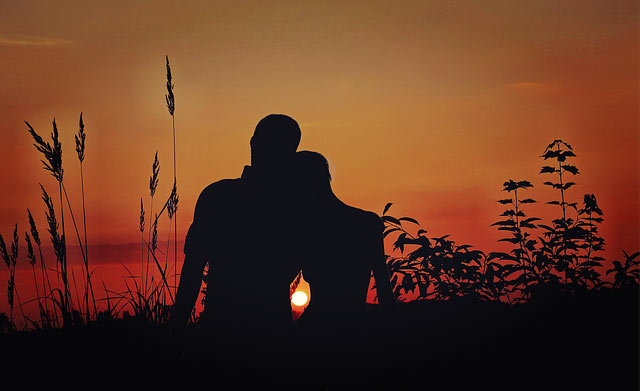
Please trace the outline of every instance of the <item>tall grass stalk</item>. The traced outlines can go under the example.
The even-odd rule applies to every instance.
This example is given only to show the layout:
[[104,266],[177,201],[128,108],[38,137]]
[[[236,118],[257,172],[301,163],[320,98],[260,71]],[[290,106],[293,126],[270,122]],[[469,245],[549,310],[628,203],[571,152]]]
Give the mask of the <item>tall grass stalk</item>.
[[[176,156],[175,127],[175,99],[173,91],[174,88],[169,60],[167,54],[166,58],[167,78],[166,86],[167,88],[167,93],[165,96],[167,107],[172,119],[173,149],[174,187],[177,195],[177,179]],[[177,294],[177,226],[177,197],[176,200],[176,208],[174,211],[175,216],[174,223],[174,286]]]
[[36,149],[44,155],[45,159],[40,161],[44,164],[43,168],[50,173],[58,182],[60,202],[60,217],[62,234],[59,238],[60,252],[59,264],[61,269],[61,275],[64,287],[64,298],[63,303],[65,307],[64,313],[69,314],[69,309],[70,295],[67,274],[67,258],[65,234],[64,208],[63,201],[63,178],[62,155],[62,147],[59,138],[55,117],[52,122],[53,129],[51,135],[53,146],[48,142],[44,141],[27,121],[24,121],[28,128],[28,131],[34,139]]
[[85,148],[86,134],[84,130],[84,125],[81,111],[79,122],[79,129],[78,134],[74,136],[75,138],[76,150],[80,166],[81,191],[82,199],[83,226],[84,234],[84,261],[86,277],[85,294],[86,312],[87,322],[90,321],[89,296],[89,292],[91,292],[93,303],[94,313],[97,317],[97,309],[90,277],[88,251],[86,219],[85,198],[84,186],[83,165],[85,155]]
[[[158,152],[156,151],[153,164],[152,165],[152,175],[150,176],[149,185],[150,195],[151,197],[150,202],[149,221],[151,227],[151,220],[153,213],[153,204],[154,198],[158,184],[159,171],[159,167]],[[143,291],[147,291],[149,267],[150,255],[148,251],[147,255],[146,266],[144,273]],[[149,233],[149,238],[148,242],[150,243],[152,239],[152,231],[150,228]]]

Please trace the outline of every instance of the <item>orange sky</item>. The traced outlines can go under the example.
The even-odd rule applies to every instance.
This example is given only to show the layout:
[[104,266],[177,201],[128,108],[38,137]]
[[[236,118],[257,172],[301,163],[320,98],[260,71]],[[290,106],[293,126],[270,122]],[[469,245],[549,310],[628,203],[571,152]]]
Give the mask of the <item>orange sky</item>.
[[[87,136],[85,171],[88,234],[93,263],[112,264],[139,258],[138,210],[140,196],[148,197],[148,183],[154,151],[158,150],[161,166],[159,197],[167,197],[172,182],[171,122],[164,103],[165,53],[171,57],[175,85],[178,173],[180,192],[179,233],[185,235],[199,191],[214,180],[238,176],[249,159],[249,139],[257,121],[269,112],[286,113],[299,120],[303,134],[300,148],[321,151],[332,163],[335,191],[345,202],[380,213],[386,202],[394,202],[393,214],[414,216],[434,235],[452,234],[454,240],[495,251],[500,233],[488,225],[499,219],[502,182],[508,179],[529,180],[536,186],[528,194],[539,201],[553,200],[553,194],[541,184],[549,178],[538,175],[545,146],[558,137],[573,145],[577,154],[574,164],[582,170],[568,198],[580,202],[584,193],[595,193],[606,216],[601,231],[607,242],[607,257],[620,257],[621,251],[639,250],[639,15],[637,1],[510,1],[298,2],[253,2],[171,1],[137,2],[114,0],[108,1],[4,1],[0,15],[0,150],[2,186],[0,190],[0,232],[7,239],[17,221],[22,232],[27,228],[26,207],[34,212],[43,233],[45,221],[38,181],[54,193],[55,181],[44,172],[23,121],[28,120],[42,135],[51,131],[51,118],[56,117],[63,142],[65,178],[76,214],[80,212],[79,175],[73,140],[80,111],[84,113]],[[530,214],[547,217],[554,211],[541,202],[526,209]],[[0,310],[6,306],[6,289],[0,289]],[[167,233],[166,222],[160,233],[161,242]],[[5,281],[6,269],[2,265],[0,276]],[[69,244],[76,243],[69,230]]]

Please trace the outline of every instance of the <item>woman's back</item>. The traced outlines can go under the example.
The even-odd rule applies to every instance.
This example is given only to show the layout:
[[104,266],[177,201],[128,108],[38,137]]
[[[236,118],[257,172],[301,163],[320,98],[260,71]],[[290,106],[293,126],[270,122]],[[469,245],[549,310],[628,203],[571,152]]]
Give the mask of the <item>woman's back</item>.
[[318,316],[343,319],[360,315],[366,311],[366,302],[377,243],[381,239],[382,223],[376,214],[348,206],[339,201],[330,206],[318,209],[305,234],[306,248],[312,249],[301,258],[303,276],[310,286],[311,298],[306,319]]
[[349,206],[338,199],[331,189],[331,177],[326,159],[319,153],[307,151],[297,152],[297,165],[298,175],[296,179],[300,193],[300,225],[295,234],[300,247],[299,255],[304,279],[310,284],[311,296],[310,303],[303,317],[305,322],[332,322],[337,320],[356,319],[366,313],[366,303],[372,271],[375,275],[378,296],[382,298],[381,303],[396,303],[389,285],[382,234],[383,226],[381,219],[374,213]]

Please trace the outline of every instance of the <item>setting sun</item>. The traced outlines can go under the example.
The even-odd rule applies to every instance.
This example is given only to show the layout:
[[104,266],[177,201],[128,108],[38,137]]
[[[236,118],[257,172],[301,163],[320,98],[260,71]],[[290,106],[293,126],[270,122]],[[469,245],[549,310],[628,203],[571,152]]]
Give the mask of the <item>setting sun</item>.
[[303,306],[307,303],[308,299],[308,297],[306,293],[302,291],[296,291],[292,296],[291,300],[294,305],[299,306]]

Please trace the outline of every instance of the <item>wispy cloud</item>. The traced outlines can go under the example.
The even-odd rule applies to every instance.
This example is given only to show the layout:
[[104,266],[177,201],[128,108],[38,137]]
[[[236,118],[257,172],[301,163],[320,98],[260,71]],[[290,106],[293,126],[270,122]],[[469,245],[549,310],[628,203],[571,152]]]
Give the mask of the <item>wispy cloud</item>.
[[0,33],[0,46],[16,46],[39,47],[49,47],[70,44],[72,41],[64,39],[32,35],[12,34]]

